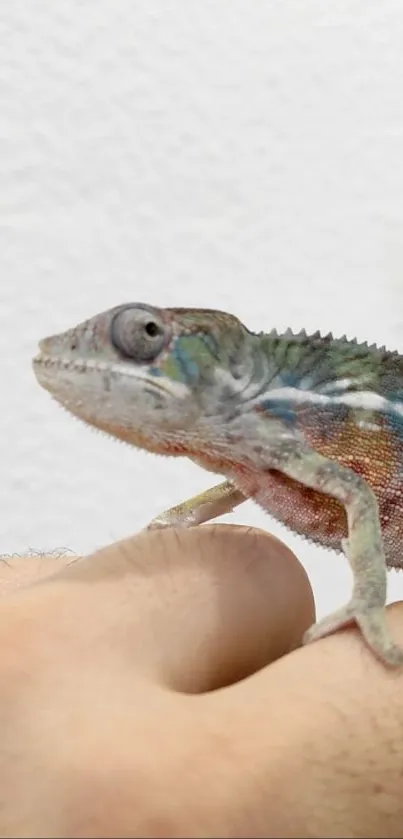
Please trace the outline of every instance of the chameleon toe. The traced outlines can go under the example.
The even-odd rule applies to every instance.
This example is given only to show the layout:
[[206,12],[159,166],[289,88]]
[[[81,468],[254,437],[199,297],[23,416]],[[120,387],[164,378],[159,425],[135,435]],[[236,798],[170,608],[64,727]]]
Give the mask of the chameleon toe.
[[305,634],[303,639],[304,645],[313,642],[332,634],[353,623],[357,624],[367,645],[381,662],[388,666],[398,667],[403,665],[403,649],[393,642],[387,629],[384,609],[379,607],[363,611],[356,608],[353,600],[350,603],[326,617],[312,626]]

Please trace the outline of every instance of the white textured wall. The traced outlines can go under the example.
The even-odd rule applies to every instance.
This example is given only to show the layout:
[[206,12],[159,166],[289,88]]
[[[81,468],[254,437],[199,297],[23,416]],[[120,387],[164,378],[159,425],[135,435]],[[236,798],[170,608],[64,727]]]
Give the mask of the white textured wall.
[[[300,326],[353,334],[403,349],[403,5],[400,0],[186,0],[31,0],[0,4],[0,358],[1,552],[66,546],[80,552],[133,532],[162,508],[210,484],[212,478],[184,461],[158,459],[110,441],[71,419],[36,386],[29,363],[39,337],[65,328],[107,306],[133,299],[164,305],[205,305],[231,309],[253,328]],[[310,547],[273,526],[301,556],[312,576],[320,612],[346,598],[351,577],[343,560]],[[271,521],[249,503],[239,510],[233,520],[268,526]],[[403,595],[403,576],[391,575],[391,595]]]

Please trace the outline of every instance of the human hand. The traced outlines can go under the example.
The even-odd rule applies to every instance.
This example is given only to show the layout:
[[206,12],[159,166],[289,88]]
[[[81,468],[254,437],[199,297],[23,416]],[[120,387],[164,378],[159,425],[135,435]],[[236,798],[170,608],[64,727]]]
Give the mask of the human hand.
[[[268,534],[239,527],[211,526],[185,531],[169,530],[146,534],[114,545],[60,569],[55,559],[15,560],[1,569],[0,582],[4,595],[0,603],[0,836],[233,837],[402,836],[403,704],[401,700],[403,674],[385,669],[365,647],[354,628],[302,649],[295,649],[314,618],[312,594],[304,571],[288,549]],[[403,640],[403,610],[398,606],[387,611],[397,639]]]

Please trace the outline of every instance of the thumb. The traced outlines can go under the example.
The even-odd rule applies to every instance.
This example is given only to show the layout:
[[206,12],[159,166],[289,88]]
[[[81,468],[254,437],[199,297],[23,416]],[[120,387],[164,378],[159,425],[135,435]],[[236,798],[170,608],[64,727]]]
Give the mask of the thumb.
[[314,620],[313,596],[305,571],[291,551],[277,539],[262,531],[238,526],[215,525],[183,530],[170,529],[141,534],[133,539],[121,542],[67,568],[62,573],[80,578],[84,575],[110,586],[102,599],[109,604],[109,612],[116,597],[119,601],[114,610],[119,622],[119,652],[122,653],[122,636],[127,645],[128,665],[141,669],[154,680],[177,691],[199,693],[230,684],[256,671],[299,645],[304,632]]

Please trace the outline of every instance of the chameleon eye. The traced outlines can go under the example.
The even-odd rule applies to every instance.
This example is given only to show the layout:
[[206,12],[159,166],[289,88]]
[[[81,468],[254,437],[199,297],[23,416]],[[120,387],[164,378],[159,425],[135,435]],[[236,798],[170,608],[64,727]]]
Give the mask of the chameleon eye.
[[111,341],[120,354],[137,362],[145,362],[154,360],[169,339],[169,330],[156,312],[145,308],[129,306],[117,312],[111,324]]

